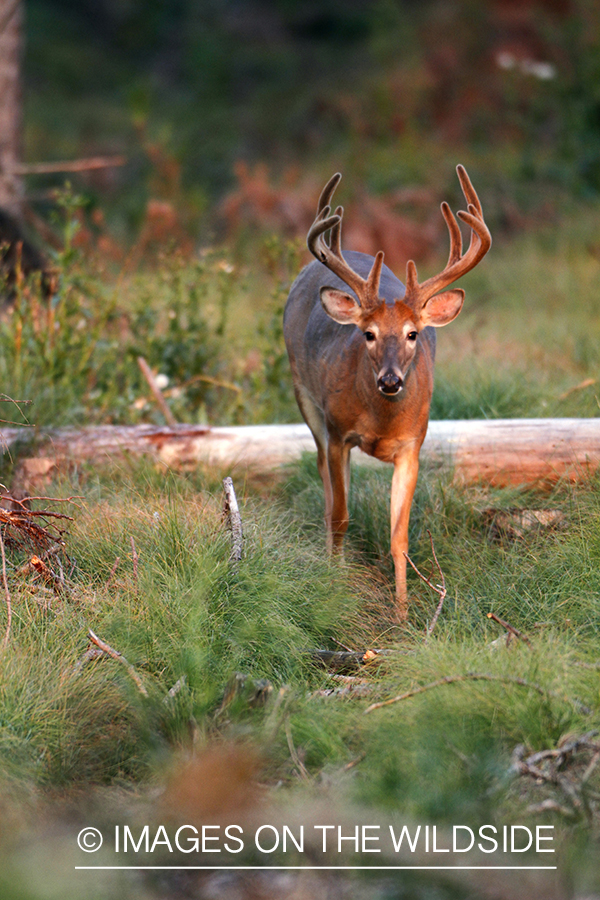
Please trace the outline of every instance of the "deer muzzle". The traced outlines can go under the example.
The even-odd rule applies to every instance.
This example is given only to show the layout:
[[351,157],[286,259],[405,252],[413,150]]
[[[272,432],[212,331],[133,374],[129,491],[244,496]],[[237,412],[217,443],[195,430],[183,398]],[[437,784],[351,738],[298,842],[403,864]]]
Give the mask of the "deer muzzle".
[[400,392],[403,386],[403,379],[400,373],[393,371],[387,371],[377,378],[377,385],[380,392],[386,395],[394,395]]

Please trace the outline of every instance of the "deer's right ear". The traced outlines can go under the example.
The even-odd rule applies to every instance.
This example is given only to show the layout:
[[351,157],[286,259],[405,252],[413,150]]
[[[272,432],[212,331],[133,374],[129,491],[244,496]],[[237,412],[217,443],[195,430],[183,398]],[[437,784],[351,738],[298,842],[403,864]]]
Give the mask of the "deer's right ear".
[[357,324],[361,313],[361,309],[356,299],[349,294],[340,290],[328,287],[322,287],[320,291],[320,296],[321,302],[325,311],[333,320],[342,325],[351,324]]

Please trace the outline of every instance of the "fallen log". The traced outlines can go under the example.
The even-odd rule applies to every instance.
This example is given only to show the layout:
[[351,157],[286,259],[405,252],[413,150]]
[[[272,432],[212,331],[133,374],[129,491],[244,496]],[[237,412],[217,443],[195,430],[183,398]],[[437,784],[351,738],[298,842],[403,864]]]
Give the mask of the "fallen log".
[[[91,426],[78,429],[5,429],[0,432],[0,445],[5,452],[18,453],[25,476],[42,476],[70,462],[88,461],[97,464],[129,456],[149,455],[169,467],[190,469],[200,464],[223,470],[250,470],[258,474],[271,472],[280,466],[298,459],[304,451],[315,452],[314,442],[306,425],[269,425],[234,427],[193,426],[183,424],[172,427],[138,426]],[[441,466],[453,466],[457,480],[468,483],[480,481],[502,486],[513,484],[552,484],[562,478],[574,482],[587,478],[600,468],[600,419],[565,419],[519,419],[431,421],[421,455],[422,459]],[[356,463],[382,465],[356,449],[352,456]]]

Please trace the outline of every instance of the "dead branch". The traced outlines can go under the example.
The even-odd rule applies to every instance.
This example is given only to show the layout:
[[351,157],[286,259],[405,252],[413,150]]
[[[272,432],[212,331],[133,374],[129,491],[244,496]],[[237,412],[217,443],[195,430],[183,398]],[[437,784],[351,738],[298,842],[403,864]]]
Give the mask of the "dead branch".
[[353,652],[351,647],[348,646],[334,637],[330,639],[345,651],[348,652]]
[[33,511],[29,510],[27,505],[35,501],[57,503],[69,503],[80,509],[79,505],[74,501],[85,499],[80,495],[75,495],[65,498],[57,498],[45,496],[28,495],[23,499],[18,499],[11,495],[8,495],[2,498],[20,506],[24,509],[28,510],[32,515],[46,515],[73,520],[73,517],[60,513],[54,513],[50,511]]
[[149,386],[152,393],[167,423],[170,427],[174,427],[178,423],[167,404],[163,395],[148,364],[144,358],[140,356],[136,359],[140,369]]
[[487,673],[465,673],[460,675],[446,676],[433,682],[415,688],[387,700],[378,702],[371,705],[365,710],[365,714],[380,708],[400,702],[440,686],[459,682],[483,680],[517,685],[536,692],[543,697],[552,696],[562,700],[567,699],[545,689],[539,685],[518,677],[494,675]]
[[173,699],[174,699],[181,690],[186,684],[186,675],[181,676],[169,690],[163,699],[163,704],[167,704]]
[[436,555],[431,532],[428,531],[433,559],[439,573],[441,584],[435,586],[431,581],[431,575],[428,579],[420,572],[407,553],[403,554],[408,562],[421,580],[435,592],[439,595],[440,599],[433,617],[426,630],[426,639],[430,636],[436,624],[442,609],[447,592],[444,575]]
[[241,517],[232,479],[229,476],[223,479],[224,501],[224,510],[231,532],[231,537],[232,547],[230,557],[230,561],[237,562],[242,559],[243,547],[243,533]]
[[581,784],[585,785],[593,773],[595,769],[600,761],[600,748],[598,748],[594,754],[590,762],[582,776],[581,780]]
[[2,563],[2,574],[5,593],[7,612],[7,624],[2,645],[2,650],[7,648],[10,636],[12,620],[12,607],[10,594],[8,584],[6,569],[6,563],[4,539],[3,538],[2,530],[0,527],[0,548]]
[[[56,595],[70,595],[70,591],[65,584],[64,574],[61,566],[61,576],[57,575],[40,557],[33,555],[28,563],[19,569],[19,574],[27,574],[31,572],[38,576],[50,586]],[[57,558],[56,562],[60,565],[60,561]]]
[[559,813],[565,817],[571,819],[576,818],[576,813],[571,809],[560,804],[556,801],[550,798],[548,798],[538,804],[532,804],[527,807],[527,812],[535,814],[538,813],[542,813],[550,811]]
[[562,393],[558,398],[561,401],[565,400],[572,394],[579,391],[596,384],[597,380],[596,378],[590,378],[585,379],[581,382]]
[[361,762],[366,758],[366,752],[362,752],[359,756],[352,760],[350,762],[343,766],[342,771],[345,772],[349,771]]
[[148,693],[141,679],[133,667],[122,654],[114,649],[108,644],[97,636],[90,628],[88,632],[89,639],[102,651],[113,659],[125,666],[131,677],[135,683],[139,691],[143,696],[148,697]]
[[487,618],[491,619],[506,629],[507,632],[523,642],[531,648],[531,642],[529,638],[505,621],[492,612],[487,613]]
[[83,669],[88,663],[104,656],[104,651],[92,644],[91,642],[85,652],[75,665],[73,670],[75,674]]
[[82,158],[76,160],[51,162],[31,163],[24,163],[14,166],[12,170],[15,175],[29,175],[79,172],[124,166],[127,162],[127,157],[120,155],[115,156]]
[[243,390],[239,385],[210,376],[206,375],[196,375],[181,384],[176,385],[164,392],[164,396],[172,396],[175,391],[180,391],[200,382],[208,383],[214,386],[230,390],[236,393],[241,394]]
[[0,501],[5,504],[10,504],[12,508],[6,508],[0,505],[0,526],[3,526],[5,543],[14,544],[19,547],[28,547],[40,553],[47,552],[56,547],[64,548],[65,544],[64,537],[66,530],[57,526],[60,521],[67,522],[73,521],[73,517],[66,514],[47,509],[41,510],[33,510],[28,507],[33,501],[64,502],[73,502],[74,498],[27,497],[23,499],[17,498],[9,494],[3,494]]
[[530,807],[531,811],[540,812],[551,809],[569,817],[577,817],[583,813],[589,819],[598,814],[597,804],[600,797],[598,793],[589,789],[587,783],[600,759],[600,744],[592,739],[597,736],[598,731],[590,731],[580,736],[564,742],[557,747],[527,754],[523,744],[514,747],[512,758],[512,767],[517,774],[531,779],[536,786],[542,786],[547,791],[560,790],[569,805],[565,807],[552,796],[544,799],[542,803]]
[[579,737],[566,742],[555,748],[539,751],[532,754],[527,758],[527,764],[536,765],[545,760],[557,759],[560,765],[568,755],[582,748],[589,749],[596,751],[600,750],[600,746],[597,742],[593,742],[592,738],[598,736],[598,731],[592,730]]

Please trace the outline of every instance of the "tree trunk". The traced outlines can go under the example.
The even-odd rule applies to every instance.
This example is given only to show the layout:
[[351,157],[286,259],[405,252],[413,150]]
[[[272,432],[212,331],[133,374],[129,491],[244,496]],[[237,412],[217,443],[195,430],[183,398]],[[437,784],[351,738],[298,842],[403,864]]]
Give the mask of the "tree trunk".
[[[3,429],[0,435],[0,446],[20,456],[20,475],[23,482],[46,478],[57,467],[68,467],[70,462],[89,461],[96,464],[146,455],[169,467],[190,469],[202,464],[222,471],[249,470],[262,475],[274,474],[279,466],[298,459],[303,451],[315,451],[314,442],[306,425],[275,425],[210,428],[206,426],[178,425],[172,428],[139,425],[135,426],[105,426],[41,431],[32,435],[33,429]],[[432,421],[421,453],[422,460],[453,467],[457,480],[471,483],[481,481],[496,485],[527,484],[550,485],[562,478],[574,481],[582,480],[600,469],[600,418],[592,419],[532,419]],[[352,457],[355,463],[383,465],[355,449]],[[33,445],[18,446],[30,435],[35,439]]]
[[16,174],[16,168],[21,160],[21,96],[20,73],[21,51],[21,34],[23,7],[21,0],[0,0],[0,207],[18,219],[21,214],[21,205],[23,197],[23,186],[21,177]]

